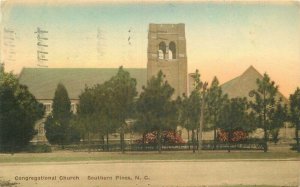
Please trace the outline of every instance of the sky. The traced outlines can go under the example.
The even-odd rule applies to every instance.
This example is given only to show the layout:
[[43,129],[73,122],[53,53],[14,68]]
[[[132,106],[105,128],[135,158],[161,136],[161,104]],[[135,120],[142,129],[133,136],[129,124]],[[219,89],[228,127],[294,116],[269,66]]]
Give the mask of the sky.
[[[232,79],[241,74],[252,64],[261,73],[267,72],[270,76],[279,86],[279,89],[287,98],[300,84],[300,4],[295,2],[274,3],[266,2],[257,3],[227,2],[175,2],[171,1],[157,2],[100,2],[79,3],[67,1],[60,3],[31,1],[24,3],[17,1],[8,1],[2,4],[1,31],[5,29],[14,31],[12,47],[8,47],[6,38],[9,34],[2,32],[1,53],[1,61],[5,63],[5,69],[17,73],[24,67],[39,67],[37,58],[38,42],[36,31],[38,27],[49,32],[44,36],[48,38],[45,43],[49,47],[42,49],[48,53],[45,57],[48,61],[41,63],[51,68],[66,68],[70,67],[79,68],[116,68],[122,65],[126,68],[147,68],[147,40],[149,23],[184,23],[186,32],[188,68],[189,74],[199,68],[202,79],[209,82],[216,76],[223,83]],[[130,36],[130,45],[127,41]]]

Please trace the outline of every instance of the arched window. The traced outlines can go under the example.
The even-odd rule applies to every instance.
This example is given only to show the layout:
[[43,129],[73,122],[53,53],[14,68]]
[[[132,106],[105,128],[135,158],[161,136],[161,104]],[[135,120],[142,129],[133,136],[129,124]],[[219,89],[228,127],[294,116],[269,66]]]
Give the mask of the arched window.
[[169,59],[176,59],[176,45],[173,41],[169,43]]
[[161,42],[159,43],[158,58],[161,59],[165,59],[166,51],[166,46],[165,42]]

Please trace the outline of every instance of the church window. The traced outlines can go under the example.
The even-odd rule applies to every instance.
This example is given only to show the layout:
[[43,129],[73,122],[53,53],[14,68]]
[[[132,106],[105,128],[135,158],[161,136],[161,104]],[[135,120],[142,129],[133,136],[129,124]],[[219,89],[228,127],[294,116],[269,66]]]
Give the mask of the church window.
[[176,59],[176,45],[173,41],[169,43],[169,59]]
[[44,103],[45,108],[45,112],[48,113],[50,113],[52,109],[51,104],[50,103],[46,103],[45,105]]
[[166,46],[165,42],[161,42],[159,43],[158,58],[161,59],[165,59],[166,51]]

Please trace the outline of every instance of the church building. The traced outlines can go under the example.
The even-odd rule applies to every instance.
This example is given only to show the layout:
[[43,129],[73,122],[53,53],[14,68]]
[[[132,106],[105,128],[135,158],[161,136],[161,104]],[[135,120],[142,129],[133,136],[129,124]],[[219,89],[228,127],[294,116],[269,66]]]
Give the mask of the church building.
[[[131,76],[137,80],[137,90],[140,94],[142,87],[147,85],[147,80],[156,75],[161,69],[165,77],[165,79],[175,90],[173,98],[187,93],[187,59],[186,50],[185,25],[181,23],[179,24],[149,24],[147,60],[147,68],[123,68],[131,74]],[[46,142],[44,123],[47,115],[51,114],[54,95],[58,83],[63,83],[68,92],[71,103],[71,108],[74,113],[76,113],[76,107],[79,102],[79,96],[86,86],[91,86],[103,83],[108,80],[117,73],[118,69],[116,68],[23,68],[20,74],[19,79],[21,84],[27,85],[29,90],[36,98],[40,102],[45,106],[46,112],[45,118],[37,122],[36,127],[38,133],[32,142]]]
[[[137,80],[137,91],[141,94],[142,87],[147,85],[147,81],[161,70],[165,76],[165,80],[173,87],[175,91],[172,99],[174,99],[183,94],[189,94],[193,88],[193,82],[192,74],[187,75],[187,57],[185,31],[185,26],[183,23],[175,24],[151,24],[149,23],[147,57],[147,68],[124,68],[131,76]],[[58,83],[63,83],[68,92],[71,103],[71,110],[76,113],[76,107],[79,102],[79,96],[87,85],[90,87],[96,84],[101,84],[108,80],[117,73],[118,68],[23,68],[20,74],[19,79],[20,83],[28,86],[29,91],[35,96],[37,100],[45,106],[46,114],[44,118],[36,123],[36,128],[39,132],[32,142],[47,142],[45,135],[44,124],[46,117],[51,113],[54,94]],[[256,79],[263,77],[254,67],[250,66],[243,74],[221,85],[223,92],[227,94],[230,98],[237,97],[245,97],[249,98],[249,91],[256,89]],[[278,96],[282,98],[285,103],[289,102],[280,92]],[[206,136],[204,133],[205,138],[211,135]]]

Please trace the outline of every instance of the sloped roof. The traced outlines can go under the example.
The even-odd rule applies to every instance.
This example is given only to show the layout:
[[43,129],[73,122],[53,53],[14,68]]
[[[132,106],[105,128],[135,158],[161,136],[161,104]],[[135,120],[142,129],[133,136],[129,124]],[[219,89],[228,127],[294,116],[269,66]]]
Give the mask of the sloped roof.
[[[250,66],[243,74],[221,85],[223,92],[229,96],[230,98],[241,97],[245,97],[249,99],[253,99],[249,97],[249,93],[251,90],[255,90],[257,87],[256,80],[258,79],[262,79],[263,77],[263,75],[258,72],[253,66]],[[279,92],[277,97],[281,97],[286,104],[288,101],[284,95]]]
[[[56,88],[58,83],[62,83],[66,88],[68,92],[70,99],[78,99],[79,96],[84,89],[85,85],[92,86],[96,84],[100,84],[108,80],[118,72],[118,68],[23,68],[23,69],[19,77],[20,83],[28,86],[29,91],[38,99],[53,99]],[[137,80],[137,91],[141,92],[143,85],[146,85],[147,81],[147,70],[144,68],[129,68],[131,69],[124,69],[129,72],[131,76]]]

